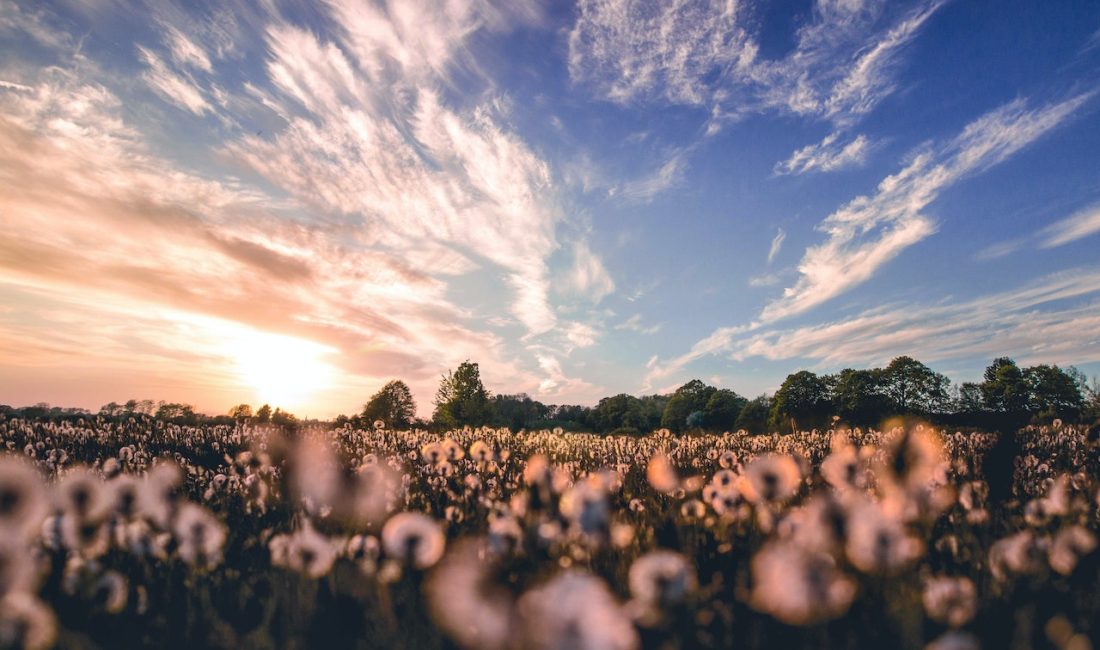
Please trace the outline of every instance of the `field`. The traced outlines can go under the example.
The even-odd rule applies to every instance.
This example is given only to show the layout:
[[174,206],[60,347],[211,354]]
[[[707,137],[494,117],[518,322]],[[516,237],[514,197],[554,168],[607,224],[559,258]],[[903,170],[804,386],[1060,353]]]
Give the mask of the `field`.
[[1093,648],[1100,640],[1100,553],[1095,553],[1100,475],[1096,429],[1068,426],[1028,428],[1015,435],[949,432],[910,422],[883,431],[837,430],[765,435],[607,437],[546,431],[460,430],[443,433],[318,428],[289,432],[246,426],[181,427],[147,418],[112,421],[92,417],[68,422],[10,419],[0,425],[0,644],[6,647],[461,648]]

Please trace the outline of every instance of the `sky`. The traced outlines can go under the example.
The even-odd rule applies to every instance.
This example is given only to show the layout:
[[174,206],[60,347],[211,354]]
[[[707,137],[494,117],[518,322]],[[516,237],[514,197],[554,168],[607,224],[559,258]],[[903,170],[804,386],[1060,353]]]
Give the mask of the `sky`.
[[525,392],[547,403],[593,404],[606,394],[667,392],[693,377],[750,396],[774,390],[790,371],[874,367],[907,353],[958,381],[977,379],[994,356],[1100,372],[1100,43],[1100,4],[1090,0],[800,0],[505,2],[470,0],[147,2],[112,0],[0,1],[0,403],[82,406],[145,398],[191,403],[210,414],[265,401],[314,418],[354,412],[389,379],[404,379],[427,416],[441,374],[468,359],[476,362],[493,393]]

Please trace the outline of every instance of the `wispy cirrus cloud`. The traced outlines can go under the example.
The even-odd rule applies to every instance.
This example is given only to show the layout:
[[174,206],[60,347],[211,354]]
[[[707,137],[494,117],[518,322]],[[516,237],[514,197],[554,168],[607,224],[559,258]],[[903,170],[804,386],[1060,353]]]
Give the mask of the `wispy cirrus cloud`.
[[780,227],[771,242],[767,257],[767,264],[771,264],[780,251],[783,244],[786,238],[786,233],[784,229]]
[[1029,108],[1023,100],[1013,101],[973,121],[957,136],[939,147],[918,153],[905,168],[881,181],[875,194],[856,198],[826,218],[817,228],[828,236],[824,242],[807,249],[798,267],[800,276],[797,282],[762,310],[760,320],[766,323],[802,313],[833,298],[866,281],[882,266],[902,251],[936,232],[935,222],[923,212],[943,190],[969,175],[976,174],[1004,160],[1061,123],[1093,95],[1086,93],[1038,108]]
[[815,171],[829,172],[863,164],[870,150],[870,142],[867,137],[861,134],[847,142],[839,142],[840,132],[834,132],[825,137],[821,142],[806,146],[793,152],[790,158],[777,164],[774,169],[775,175],[792,175],[803,174]]
[[799,279],[776,299],[766,304],[756,320],[746,325],[720,328],[696,344],[687,352],[664,363],[654,363],[643,380],[645,387],[675,374],[702,357],[733,351],[745,333],[759,331],[764,337],[776,321],[806,312],[864,282],[897,254],[935,232],[937,226],[924,212],[943,190],[966,177],[979,173],[1003,161],[1063,122],[1095,94],[1083,93],[1058,102],[1031,109],[1024,100],[1015,100],[972,121],[955,137],[939,146],[919,151],[901,171],[882,180],[875,194],[856,198],[826,218],[817,228],[827,235],[825,242],[808,248],[798,266]]
[[1100,204],[1093,204],[1043,229],[1039,234],[1042,239],[1039,247],[1046,248],[1052,248],[1068,244],[1100,232]]
[[161,58],[154,52],[139,45],[137,49],[140,58],[147,67],[142,77],[151,88],[171,103],[200,116],[214,109],[204,96],[202,91],[189,76],[172,71]]
[[682,1],[653,5],[625,0],[581,0],[576,21],[569,37],[571,77],[609,100],[624,104],[652,101],[704,107],[719,121],[750,113],[773,110],[801,115],[814,115],[847,125],[872,109],[894,90],[892,71],[904,46],[909,43],[944,2],[921,2],[899,18],[888,3],[877,0],[865,2],[815,2],[811,19],[797,30],[795,50],[778,60],[760,58],[754,15],[758,8],[751,3]]

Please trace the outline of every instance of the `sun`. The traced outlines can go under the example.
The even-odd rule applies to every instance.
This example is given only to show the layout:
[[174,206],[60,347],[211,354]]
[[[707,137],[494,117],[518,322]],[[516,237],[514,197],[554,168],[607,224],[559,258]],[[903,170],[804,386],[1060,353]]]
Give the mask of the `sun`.
[[260,332],[254,332],[232,341],[231,351],[241,382],[253,390],[256,401],[287,409],[300,408],[315,394],[331,386],[335,370],[324,358],[334,352],[331,348],[314,342],[294,337]]

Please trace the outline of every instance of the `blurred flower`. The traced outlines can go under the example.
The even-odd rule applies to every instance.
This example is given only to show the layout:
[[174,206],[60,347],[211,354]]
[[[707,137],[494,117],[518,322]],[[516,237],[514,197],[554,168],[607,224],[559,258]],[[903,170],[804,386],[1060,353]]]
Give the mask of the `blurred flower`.
[[215,517],[202,507],[192,503],[185,503],[180,507],[172,528],[178,547],[179,556],[188,564],[212,568],[221,562],[221,552],[226,536],[225,526]]
[[753,459],[746,468],[747,482],[741,483],[746,499],[754,503],[781,503],[793,496],[798,490],[802,478],[797,462],[789,456],[770,454]]
[[646,606],[661,608],[679,604],[697,588],[697,582],[695,568],[682,554],[668,550],[654,550],[636,559],[630,567],[628,579],[632,596]]
[[1068,575],[1072,574],[1080,558],[1094,551],[1097,546],[1096,536],[1090,531],[1082,526],[1074,524],[1061,529],[1055,534],[1049,550],[1049,560],[1051,568],[1062,575]]
[[657,454],[650,459],[647,465],[646,472],[647,480],[652,487],[659,492],[666,493],[670,493],[676,490],[679,486],[679,480],[676,471],[666,455],[662,454]]
[[429,575],[424,587],[424,592],[432,618],[444,633],[463,648],[493,650],[507,648],[513,613],[513,605],[509,592],[494,583],[492,573],[495,567],[495,557],[482,540],[464,540],[454,545],[439,564]]
[[45,487],[37,472],[19,457],[4,455],[0,457],[0,531],[13,535],[25,540],[38,533],[48,509]]
[[628,650],[638,646],[639,641],[633,625],[604,582],[595,576],[571,570],[558,575],[548,582],[525,593],[518,601],[519,622],[513,646],[534,650]]
[[51,609],[32,595],[19,591],[6,594],[0,601],[0,647],[13,648],[22,648],[26,650],[43,650],[52,647],[57,636],[57,622],[56,617]]
[[426,569],[437,563],[443,553],[445,542],[443,534],[435,520],[421,513],[415,512],[402,512],[391,517],[386,523],[382,532],[382,544],[387,556],[419,569]]
[[838,570],[832,558],[826,554],[810,552],[788,542],[771,542],[758,551],[751,561],[753,585],[750,601],[752,607],[790,625],[807,625],[836,618],[844,614],[850,606],[856,591],[855,583]]
[[922,599],[925,610],[930,618],[937,622],[944,623],[954,628],[958,628],[968,623],[975,615],[977,608],[977,593],[974,583],[967,577],[937,577],[929,579],[925,584]]

